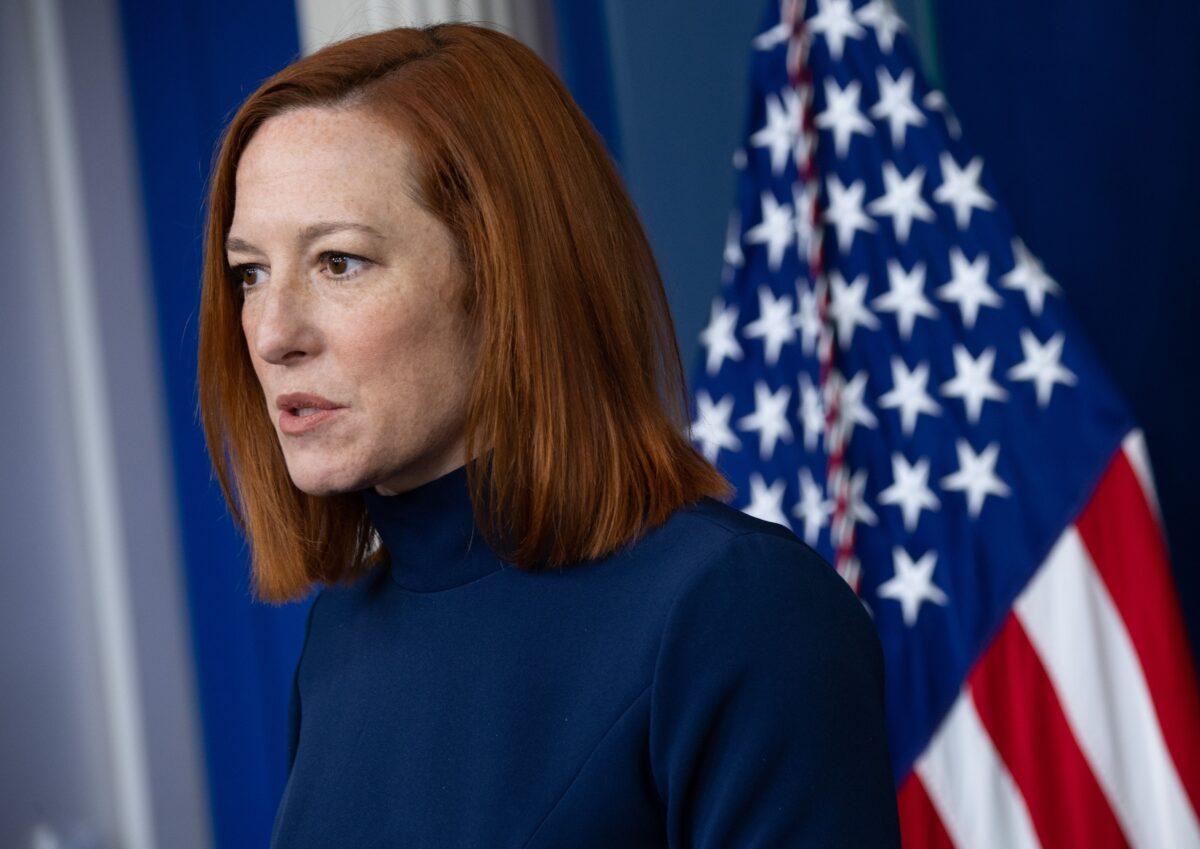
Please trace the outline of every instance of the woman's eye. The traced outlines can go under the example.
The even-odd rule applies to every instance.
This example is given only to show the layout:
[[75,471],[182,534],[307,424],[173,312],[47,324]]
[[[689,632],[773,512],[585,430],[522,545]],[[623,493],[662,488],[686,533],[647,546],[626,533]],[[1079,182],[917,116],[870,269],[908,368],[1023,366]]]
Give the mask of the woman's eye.
[[230,276],[232,281],[240,286],[243,291],[250,289],[258,282],[253,278],[247,279],[246,272],[254,272],[259,270],[259,266],[250,264],[243,264],[231,267],[230,272]]
[[[328,251],[320,255],[321,262],[328,266],[333,273],[332,276],[343,279],[353,277],[361,272],[361,268],[367,261],[360,257],[344,253]],[[357,268],[353,263],[359,263]]]

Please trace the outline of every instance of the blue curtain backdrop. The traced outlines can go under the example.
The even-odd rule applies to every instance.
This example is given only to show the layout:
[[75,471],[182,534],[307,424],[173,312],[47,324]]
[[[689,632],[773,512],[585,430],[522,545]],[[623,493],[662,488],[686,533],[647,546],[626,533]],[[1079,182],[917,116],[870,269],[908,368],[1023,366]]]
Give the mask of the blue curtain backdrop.
[[[1200,146],[1200,62],[1193,48],[1200,11],[1178,0],[1146,5],[1100,0],[1049,5],[1026,1],[961,3],[902,0],[896,4],[913,27],[929,73],[943,85],[973,145],[984,153],[1024,238],[1056,277],[1146,430],[1193,645],[1200,643],[1200,584],[1197,545],[1186,533],[1186,518],[1200,506],[1190,483],[1200,472],[1188,432],[1198,344],[1187,323],[1196,318],[1200,260],[1191,246],[1200,217],[1196,204],[1200,168],[1189,158]],[[204,186],[221,127],[258,83],[300,54],[294,6],[282,0],[179,0],[170,4],[123,0],[121,6],[165,378],[214,830],[219,849],[266,845],[284,779],[286,704],[309,603],[274,608],[250,602],[247,557],[212,478],[196,416],[195,370],[196,316]],[[730,158],[741,131],[749,41],[762,14],[761,2],[554,2],[562,76],[618,161],[662,267],[685,357],[691,362],[720,270],[726,218],[734,187]]]
[[135,129],[166,394],[205,755],[216,846],[225,849],[266,846],[284,779],[286,752],[286,705],[307,603],[278,608],[250,602],[248,555],[232,524],[211,471],[198,422],[195,380],[199,281],[205,183],[221,129],[241,101],[265,78],[298,56],[298,32],[293,4],[276,0],[180,0],[169,3],[123,0],[120,8]]

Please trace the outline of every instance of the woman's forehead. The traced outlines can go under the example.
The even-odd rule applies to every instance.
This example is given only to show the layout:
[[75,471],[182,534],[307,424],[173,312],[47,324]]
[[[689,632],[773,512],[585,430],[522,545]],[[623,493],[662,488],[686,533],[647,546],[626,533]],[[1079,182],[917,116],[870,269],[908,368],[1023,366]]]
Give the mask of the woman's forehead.
[[423,213],[414,199],[409,181],[407,154],[392,136],[363,134],[347,140],[308,130],[289,134],[286,127],[262,139],[264,143],[254,147],[258,137],[253,138],[236,170],[232,230],[282,228],[292,231],[318,227],[329,222],[351,222],[387,234],[399,228],[409,228]]
[[308,108],[275,116],[263,123],[247,144],[238,162],[235,178],[238,191],[298,191],[308,186],[314,193],[348,192],[358,194],[386,193],[402,187],[409,176],[411,149],[397,131],[358,111]]

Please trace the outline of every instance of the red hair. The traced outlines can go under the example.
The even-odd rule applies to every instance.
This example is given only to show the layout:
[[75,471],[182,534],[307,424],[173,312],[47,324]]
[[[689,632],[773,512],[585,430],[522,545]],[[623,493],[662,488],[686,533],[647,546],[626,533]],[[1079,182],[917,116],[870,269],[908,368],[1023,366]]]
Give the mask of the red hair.
[[[351,582],[384,560],[359,494],[314,497],[292,484],[275,431],[266,413],[240,323],[241,295],[232,283],[223,245],[233,216],[236,166],[248,140],[267,118],[298,107],[365,108],[389,121],[413,147],[418,201],[450,229],[468,275],[461,306],[481,333],[466,422],[467,473],[476,520],[496,553],[521,568],[536,570],[605,556],[632,542],[680,507],[707,495],[728,500],[733,487],[689,441],[687,383],[660,274],[637,214],[600,138],[555,74],[531,49],[503,33],[470,24],[448,23],[419,28],[397,28],[338,41],[289,65],[264,82],[240,107],[223,134],[209,182],[199,323],[198,388],[206,444],[234,521],[250,542],[255,598],[274,603],[303,599],[315,582]],[[477,455],[487,447],[487,469]]]

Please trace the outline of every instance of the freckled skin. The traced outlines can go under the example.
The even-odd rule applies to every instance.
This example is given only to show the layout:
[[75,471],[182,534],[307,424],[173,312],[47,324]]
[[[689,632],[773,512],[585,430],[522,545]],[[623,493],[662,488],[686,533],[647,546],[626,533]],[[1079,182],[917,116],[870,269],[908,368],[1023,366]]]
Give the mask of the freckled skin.
[[[253,264],[238,277],[248,283],[241,314],[243,334],[293,481],[303,492],[321,496],[374,486],[382,495],[406,491],[462,465],[466,459],[463,431],[470,374],[478,348],[458,301],[465,274],[456,256],[449,231],[406,193],[410,154],[402,135],[364,111],[308,108],[268,118],[249,142],[237,167],[235,212],[229,235],[249,242],[258,250],[229,252],[231,265]],[[348,408],[315,430],[292,437],[281,432],[275,397],[289,392],[314,392]],[[328,220],[351,220],[373,226],[384,234],[383,240],[352,230],[326,234],[302,246],[298,233],[310,223]],[[325,251],[349,254],[369,260],[320,258]]]

